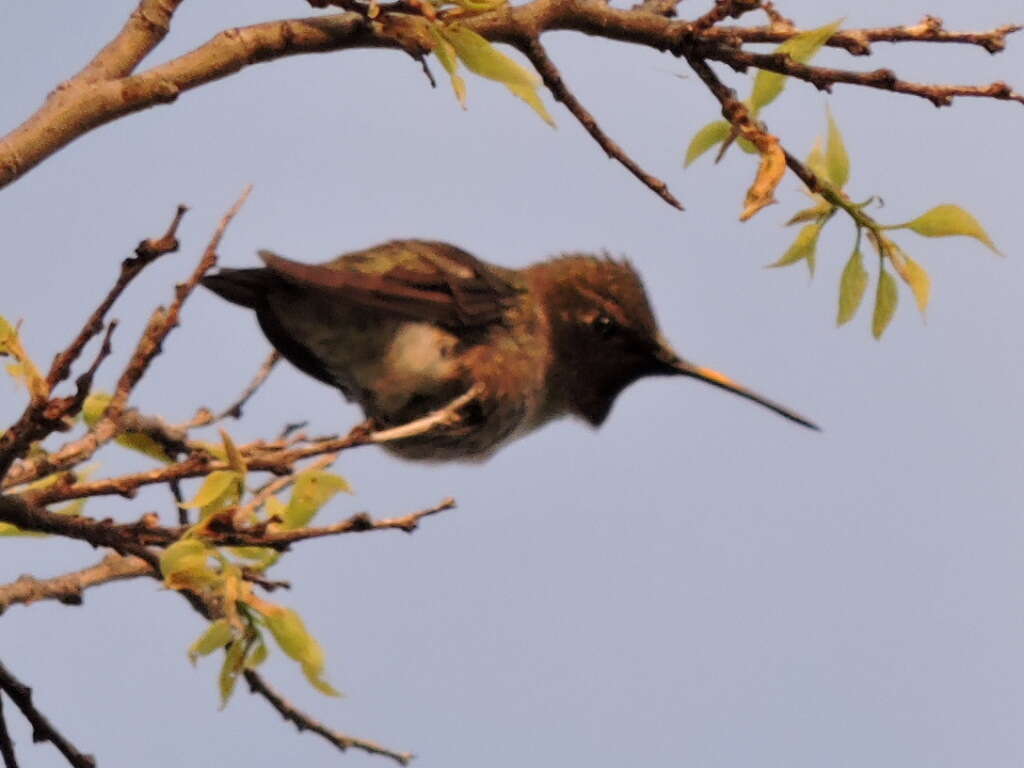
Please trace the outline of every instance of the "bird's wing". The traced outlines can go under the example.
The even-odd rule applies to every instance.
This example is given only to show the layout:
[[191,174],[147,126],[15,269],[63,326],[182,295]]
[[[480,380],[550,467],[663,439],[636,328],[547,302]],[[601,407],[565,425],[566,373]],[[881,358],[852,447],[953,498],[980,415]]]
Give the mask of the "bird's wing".
[[358,306],[379,310],[405,318],[430,322],[453,329],[480,327],[500,321],[506,309],[520,291],[508,273],[486,264],[467,252],[446,243],[413,240],[391,242],[363,251],[347,254],[325,265],[308,265],[294,262],[267,251],[261,251],[260,256],[270,270],[291,283],[315,290]]

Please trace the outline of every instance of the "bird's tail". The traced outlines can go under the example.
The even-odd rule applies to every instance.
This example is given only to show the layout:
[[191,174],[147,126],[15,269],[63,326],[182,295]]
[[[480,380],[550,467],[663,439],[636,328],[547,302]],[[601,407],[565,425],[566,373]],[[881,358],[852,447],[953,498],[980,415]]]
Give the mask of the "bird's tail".
[[217,273],[205,276],[202,280],[203,285],[228,301],[252,309],[258,309],[264,305],[266,295],[273,282],[273,277],[267,268],[250,268],[242,269],[224,268]]

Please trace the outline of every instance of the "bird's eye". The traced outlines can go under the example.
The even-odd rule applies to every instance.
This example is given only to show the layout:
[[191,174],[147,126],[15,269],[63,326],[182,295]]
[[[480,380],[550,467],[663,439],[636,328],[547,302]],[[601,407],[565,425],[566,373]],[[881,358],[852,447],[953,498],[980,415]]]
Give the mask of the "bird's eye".
[[611,318],[603,314],[598,314],[592,321],[591,325],[597,335],[603,338],[609,338],[617,334],[619,327],[617,323]]

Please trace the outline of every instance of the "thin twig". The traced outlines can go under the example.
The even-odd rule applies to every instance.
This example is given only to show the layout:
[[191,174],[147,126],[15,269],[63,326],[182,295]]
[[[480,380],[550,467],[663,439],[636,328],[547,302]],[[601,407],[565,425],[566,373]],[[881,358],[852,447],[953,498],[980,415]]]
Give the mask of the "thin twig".
[[[869,55],[871,51],[870,45],[875,42],[892,43],[946,43],[978,46],[993,54],[1005,50],[1007,37],[1021,30],[1022,26],[1015,24],[1005,25],[986,32],[971,32],[949,31],[944,28],[940,19],[927,15],[918,25],[840,30],[825,42],[826,46],[845,49],[851,55]],[[706,38],[733,45],[759,43],[782,43],[803,31],[790,24],[774,23],[770,26],[758,27],[718,26],[707,31]]]
[[0,755],[3,759],[4,768],[19,768],[14,746],[6,722],[3,711],[3,704],[4,696],[0,693]]
[[365,513],[360,513],[340,522],[327,526],[303,528],[283,531],[249,530],[236,530],[218,531],[212,524],[204,534],[204,538],[214,544],[222,546],[253,546],[284,550],[294,543],[310,539],[353,533],[394,529],[410,533],[417,529],[420,521],[424,518],[455,508],[456,504],[454,499],[448,498],[435,506],[405,516],[375,520]]
[[242,417],[242,409],[267,379],[275,366],[281,359],[281,354],[274,349],[266,359],[253,379],[240,396],[237,401],[224,410],[217,419],[231,418],[238,419]]
[[159,309],[154,312],[117,384],[111,401],[104,415],[85,436],[64,446],[53,454],[26,460],[11,469],[4,481],[4,487],[26,483],[50,473],[68,468],[91,457],[99,447],[119,434],[120,419],[132,391],[161,350],[163,341],[178,323],[182,307],[201,279],[216,263],[216,250],[227,228],[245,202],[251,190],[251,186],[247,186],[242,194],[220,221],[197,266],[187,281],[176,287],[174,300],[167,310]]
[[606,153],[609,157],[617,161],[646,186],[675,208],[683,211],[683,206],[671,192],[664,181],[646,172],[614,141],[606,134],[589,111],[580,102],[565,83],[558,68],[549,57],[544,47],[536,37],[527,37],[518,46],[531,62],[556,100],[561,101],[582,126]]
[[999,81],[984,85],[947,85],[919,83],[902,80],[890,69],[878,69],[867,72],[861,72],[808,65],[799,62],[784,53],[761,54],[720,46],[699,46],[696,55],[726,63],[739,71],[752,67],[792,76],[810,83],[820,90],[830,92],[833,85],[839,83],[854,85],[920,97],[928,100],[938,107],[951,105],[955,97],[971,97],[1013,101],[1024,105],[1024,95],[1013,90],[1007,83]]
[[90,340],[102,330],[106,314],[125,289],[144,268],[161,256],[177,249],[176,231],[186,210],[185,206],[179,206],[167,232],[159,238],[143,241],[136,249],[136,257],[123,260],[119,275],[114,285],[88,319],[69,346],[55,357],[46,379],[46,397],[32,400],[18,421],[0,437],[0,477],[4,477],[14,461],[22,457],[31,443],[41,440],[61,427],[65,416],[76,415],[85,399],[99,365],[110,352],[110,337],[117,323],[112,321],[107,330],[107,336],[94,363],[78,380],[76,396],[69,398],[49,399],[54,387],[70,375],[71,368]]
[[135,256],[126,259],[122,262],[119,275],[114,285],[100,304],[90,316],[76,337],[68,347],[56,356],[51,366],[47,379],[51,388],[68,377],[72,364],[80,355],[85,346],[102,328],[106,314],[131,282],[149,265],[161,256],[178,250],[179,244],[176,236],[178,228],[184,215],[188,210],[187,206],[179,205],[167,230],[161,237],[140,242],[135,251]]
[[350,748],[381,756],[389,757],[402,766],[407,766],[414,757],[411,753],[394,751],[375,742],[351,736],[329,728],[298,709],[273,688],[254,670],[248,669],[243,672],[252,693],[259,695],[266,699],[285,720],[293,723],[300,732],[308,730],[321,736],[343,752]]
[[33,742],[49,741],[57,748],[73,768],[95,768],[96,764],[93,756],[82,753],[55,728],[50,722],[32,703],[32,690],[15,678],[0,662],[0,691],[4,691],[33,727]]

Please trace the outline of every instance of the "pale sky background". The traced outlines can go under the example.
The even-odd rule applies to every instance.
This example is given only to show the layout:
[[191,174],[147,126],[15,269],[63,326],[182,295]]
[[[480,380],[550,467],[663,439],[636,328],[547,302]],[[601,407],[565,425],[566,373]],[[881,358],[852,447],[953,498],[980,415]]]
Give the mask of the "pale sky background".
[[[297,548],[274,573],[296,587],[276,597],[299,609],[328,652],[329,677],[348,697],[332,700],[313,692],[278,651],[266,675],[311,714],[333,727],[418,753],[418,768],[543,765],[834,768],[1017,768],[1024,760],[1024,517],[1021,510],[1024,251],[1020,198],[1024,109],[1014,104],[967,100],[940,112],[925,101],[839,86],[831,102],[853,158],[852,196],[882,195],[884,222],[904,221],[939,203],[958,202],[977,214],[1009,258],[1001,261],[972,240],[898,239],[933,274],[934,299],[925,325],[903,289],[899,313],[882,344],[870,338],[868,311],[840,331],[834,328],[838,276],[852,243],[852,227],[839,219],[827,229],[813,283],[803,269],[765,270],[796,234],[779,226],[804,200],[787,178],[780,203],[742,226],[736,219],[755,164],[741,152],[682,171],[682,153],[693,132],[717,115],[717,105],[681,61],[649,51],[561,33],[544,37],[566,78],[612,136],[670,185],[689,210],[676,213],[606,157],[561,107],[548,101],[560,128],[553,132],[498,85],[469,78],[469,111],[460,111],[445,81],[431,91],[416,63],[395,52],[343,52],[265,64],[89,134],[0,194],[4,257],[0,313],[23,322],[24,341],[43,363],[70,338],[139,239],[161,233],[178,201],[193,206],[182,229],[183,251],[147,271],[117,307],[116,354],[98,378],[109,389],[148,312],[191,270],[215,223],[247,182],[256,190],[222,244],[223,264],[251,266],[261,246],[310,262],[401,235],[447,239],[493,262],[518,267],[566,249],[628,253],[645,277],[664,330],[684,356],[722,370],[819,421],[823,434],[808,432],[748,403],[689,380],[648,380],[628,389],[599,433],[566,420],[515,444],[484,465],[412,466],[371,447],[344,455],[337,466],[359,493],[333,502],[320,519],[406,513],[454,495],[460,508],[428,522],[413,537],[388,532],[313,542]],[[183,600],[147,579],[90,591],[80,609],[53,604],[12,608],[1,620],[0,659],[36,690],[36,701],[66,735],[106,766],[389,765],[300,734],[241,686],[226,712],[217,712],[216,658],[190,668],[184,651],[204,625]],[[205,292],[197,294],[133,402],[177,420],[233,399],[269,350],[252,317]],[[12,128],[116,30],[135,3],[4,3],[0,10],[1,131]],[[1024,85],[1024,35],[999,57],[966,46],[879,46],[867,61],[829,50],[818,61],[864,69],[890,65],[906,78]],[[1024,18],[1019,2],[793,0],[781,10],[810,26],[846,16],[851,26],[913,23],[930,11],[955,28],[987,28]],[[307,418],[314,432],[345,431],[361,417],[332,391],[282,365],[231,431],[243,441]],[[310,11],[301,1],[185,2],[156,60],[189,50],[225,27]],[[51,575],[95,562],[100,554],[79,543],[5,540],[0,546],[0,580]],[[825,96],[794,82],[764,118],[802,156],[824,127]],[[167,493],[89,502],[88,514],[133,519],[152,508],[171,515]],[[23,766],[65,765],[51,745],[33,746],[23,719],[7,706]],[[22,408],[23,392],[0,380],[0,416],[6,424]],[[146,464],[116,448],[101,454],[103,472]],[[746,94],[744,78],[722,72]]]

